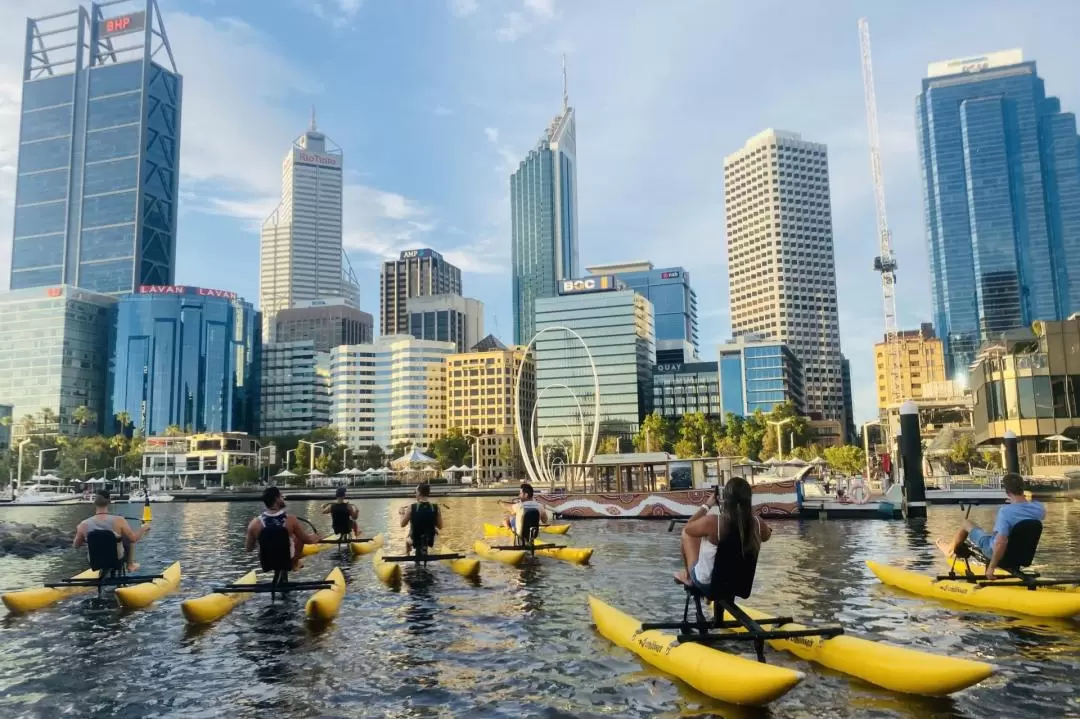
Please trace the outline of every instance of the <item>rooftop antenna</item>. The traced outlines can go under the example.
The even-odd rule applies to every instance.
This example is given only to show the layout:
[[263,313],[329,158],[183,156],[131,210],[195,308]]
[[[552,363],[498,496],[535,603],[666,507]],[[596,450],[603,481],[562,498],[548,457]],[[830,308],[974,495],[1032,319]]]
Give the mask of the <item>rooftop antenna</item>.
[[566,66],[566,54],[562,53],[562,66],[563,88],[563,114],[567,112],[569,106],[568,93],[567,73]]
[[311,112],[310,128],[309,131],[312,132],[317,132],[316,119],[316,112],[315,105],[312,103]]

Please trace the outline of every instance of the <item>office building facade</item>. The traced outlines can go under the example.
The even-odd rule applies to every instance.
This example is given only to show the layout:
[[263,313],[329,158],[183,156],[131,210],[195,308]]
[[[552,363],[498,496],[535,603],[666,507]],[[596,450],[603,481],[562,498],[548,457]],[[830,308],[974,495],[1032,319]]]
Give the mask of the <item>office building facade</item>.
[[69,284],[102,294],[127,294],[142,284],[170,285],[174,280],[182,85],[155,2],[147,0],[143,9],[112,16],[114,3],[92,4],[59,15],[28,20],[24,61],[10,286],[13,290]]
[[109,418],[123,412],[130,417],[132,429],[146,437],[163,433],[168,426],[177,426],[188,432],[256,432],[258,427],[261,338],[260,314],[233,292],[185,286],[143,286],[138,293],[120,298],[112,314],[108,382]]
[[7,451],[11,446],[11,439],[12,425],[14,424],[13,409],[13,405],[7,404],[0,404],[0,451]]
[[804,374],[807,411],[811,416],[842,420],[844,412],[841,359],[827,153],[826,145],[802,140],[798,134],[769,129],[750,139],[739,151],[725,158],[725,205],[732,333],[736,336],[758,334],[786,344],[800,360]]
[[662,363],[658,361],[653,374],[653,384],[654,410],[667,419],[676,420],[687,414],[699,412],[711,419],[722,419],[723,415],[719,381],[719,366],[717,362],[674,362]]
[[359,303],[359,288],[343,250],[342,235],[343,154],[340,147],[318,130],[313,115],[310,128],[293,142],[282,163],[282,196],[279,204],[263,223],[260,236],[260,307],[263,314],[263,333],[266,341],[279,341],[274,335],[277,313],[308,301],[338,299],[354,307]]
[[262,366],[260,394],[260,436],[265,437],[306,434],[316,429],[328,426],[331,420],[331,379],[330,354],[317,351],[313,340],[264,344],[262,348]]
[[402,251],[398,260],[387,260],[383,262],[380,278],[380,335],[385,336],[410,334],[408,302],[411,298],[438,295],[462,295],[461,270],[445,260],[441,254],[429,248]]
[[460,353],[472,347],[484,337],[484,306],[481,301],[452,294],[443,294],[408,298],[407,307],[409,329],[408,334],[418,339],[423,339],[454,343]]
[[[33,417],[35,429],[65,435],[99,431],[107,417],[106,388],[108,367],[110,314],[116,298],[68,286],[17,290],[0,295],[0,403],[11,406],[13,438],[20,438],[25,433],[21,421],[28,415]],[[87,406],[95,420],[84,428],[75,422],[75,409]]]
[[275,319],[274,337],[277,342],[313,341],[318,352],[329,352],[335,347],[342,345],[369,344],[373,341],[373,319],[371,315],[349,305],[342,297],[333,299],[300,301],[292,308],[279,311]]
[[696,293],[691,287],[689,274],[683,267],[655,268],[651,262],[628,263],[592,266],[585,269],[591,275],[613,275],[628,286],[646,297],[654,305],[658,364],[693,363],[699,355],[699,343]]
[[740,336],[717,348],[722,415],[733,413],[740,416],[749,416],[759,409],[767,414],[779,405],[791,400],[799,414],[805,414],[806,398],[802,364],[792,349],[779,341],[751,336]]
[[375,381],[376,347],[370,343],[335,346],[330,353],[331,424],[337,430],[341,442],[359,454],[376,444],[375,431]]
[[[898,335],[899,353],[894,353],[885,339],[874,346],[874,357],[878,407],[883,410],[901,404],[908,399],[916,401],[936,395],[931,390],[934,384],[948,381],[945,363],[944,344],[941,338],[937,337],[932,323],[923,323],[918,330],[899,331]],[[900,395],[894,389],[892,377],[898,362],[900,373]]]
[[521,416],[526,427],[531,420],[536,394],[535,362],[532,354],[525,356],[524,347],[508,348],[489,335],[488,344],[447,356],[447,428],[458,428],[475,443],[473,453],[474,479],[482,483],[522,476],[522,466],[515,433],[519,420],[515,415],[515,386],[517,375],[521,372]]
[[858,444],[858,435],[854,418],[854,411],[853,390],[851,380],[851,372],[850,361],[842,355],[841,362],[842,379],[843,383],[844,409],[844,419],[843,423],[844,427],[845,441],[848,443]]
[[1080,309],[1080,146],[1074,113],[1062,112],[1058,98],[1048,97],[1034,62],[1024,62],[1021,50],[1007,50],[978,57],[931,63],[917,100],[916,113],[929,254],[934,325],[943,340],[948,378],[965,375],[981,344],[1015,328],[1029,327],[1034,320],[1059,320]]
[[547,328],[566,327],[577,333],[587,345],[597,372],[600,388],[600,433],[605,436],[629,437],[638,430],[640,421],[653,410],[652,374],[656,356],[652,304],[641,295],[616,283],[613,278],[586,278],[595,281],[606,280],[607,289],[572,289],[557,297],[536,299],[536,331],[541,334],[535,344],[538,437],[547,437],[547,445],[558,438],[577,442],[580,424],[579,403],[589,431],[593,423],[594,382],[588,356],[579,342],[567,333],[556,330],[544,332]]
[[564,85],[563,110],[552,121],[537,145],[520,164],[510,179],[511,202],[512,280],[515,344],[527,345],[535,333],[535,303],[537,299],[558,297],[558,282],[578,276],[578,237],[576,139],[575,111],[569,104]]
[[447,432],[447,397],[446,358],[458,350],[453,343],[417,339],[406,334],[379,338],[375,344],[375,384],[374,395],[375,443],[387,451],[400,444],[425,449]]

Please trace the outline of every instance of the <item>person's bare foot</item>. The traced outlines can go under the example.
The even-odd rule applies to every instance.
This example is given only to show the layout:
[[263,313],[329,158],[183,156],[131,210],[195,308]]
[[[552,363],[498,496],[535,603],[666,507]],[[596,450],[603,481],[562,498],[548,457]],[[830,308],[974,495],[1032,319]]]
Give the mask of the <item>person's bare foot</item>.
[[126,569],[127,572],[132,574],[138,571],[141,565],[137,563],[128,563]]
[[690,580],[688,574],[686,571],[675,572],[674,576],[675,580],[683,584],[690,585]]

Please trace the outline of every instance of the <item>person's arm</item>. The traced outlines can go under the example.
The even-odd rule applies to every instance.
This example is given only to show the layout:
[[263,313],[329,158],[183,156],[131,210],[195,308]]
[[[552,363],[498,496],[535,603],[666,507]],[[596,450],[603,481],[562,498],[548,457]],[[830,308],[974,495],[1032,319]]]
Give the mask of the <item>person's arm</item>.
[[442,515],[437,505],[435,505],[435,526],[437,530],[441,530],[443,528]]
[[407,527],[411,520],[411,511],[412,507],[410,506],[404,508],[404,512],[401,514],[401,518],[400,527]]
[[771,536],[772,531],[768,524],[763,521],[760,517],[755,517],[758,523],[761,541],[762,542],[768,541]]
[[715,525],[717,520],[715,516],[710,516],[709,511],[715,504],[715,495],[711,495],[705,504],[699,507],[689,519],[684,527],[683,532],[689,536],[702,537],[709,536],[712,525]]
[[296,540],[298,546],[305,544],[316,544],[320,543],[321,539],[317,534],[310,533],[303,528],[295,516],[289,515],[286,521],[290,528],[290,531]]
[[327,514],[330,512],[331,504],[329,503],[324,503],[320,509],[320,513],[323,514]]
[[358,508],[353,505],[348,504],[350,517],[354,520],[358,518]]
[[86,534],[85,524],[80,523],[77,528],[73,542],[73,547],[76,548],[82,547],[85,542]]
[[259,524],[259,519],[253,519],[248,526],[245,538],[245,551],[249,552],[255,549],[257,542],[258,532],[256,531]]
[[993,551],[986,569],[986,578],[993,579],[998,565],[1005,553],[1008,541],[1008,535],[1000,533],[995,536],[993,544]]
[[122,537],[127,539],[133,543],[137,542],[150,530],[150,523],[144,523],[137,533],[133,531],[125,518],[118,517],[114,523],[114,531],[118,533]]

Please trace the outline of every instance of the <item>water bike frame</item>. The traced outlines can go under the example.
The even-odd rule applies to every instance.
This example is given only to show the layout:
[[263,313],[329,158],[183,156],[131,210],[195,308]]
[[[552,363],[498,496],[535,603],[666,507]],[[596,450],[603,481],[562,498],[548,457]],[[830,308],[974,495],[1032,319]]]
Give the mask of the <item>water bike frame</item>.
[[427,564],[428,562],[460,559],[464,559],[466,555],[459,553],[454,553],[432,554],[428,552],[426,547],[414,546],[414,554],[387,556],[380,558],[385,562],[413,562],[419,564]]
[[224,593],[271,593],[271,601],[275,600],[277,594],[285,594],[296,591],[311,591],[331,588],[335,586],[333,582],[325,581],[293,582],[288,581],[288,572],[283,570],[275,570],[271,582],[259,582],[251,584],[230,584],[213,588],[213,592]]
[[118,587],[143,583],[165,578],[162,574],[150,575],[128,575],[121,570],[114,570],[107,575],[94,578],[72,578],[42,585],[46,588],[97,587],[99,595],[104,587]]

